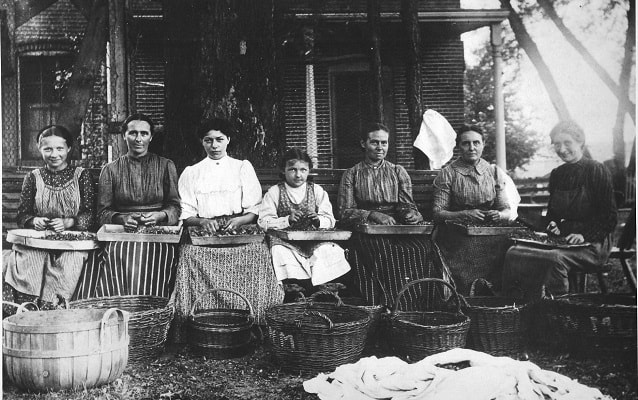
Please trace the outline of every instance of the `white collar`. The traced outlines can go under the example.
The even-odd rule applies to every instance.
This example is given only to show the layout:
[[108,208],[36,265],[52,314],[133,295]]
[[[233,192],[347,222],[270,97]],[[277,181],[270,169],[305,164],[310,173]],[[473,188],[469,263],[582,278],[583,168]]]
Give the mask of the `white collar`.
[[284,182],[285,187],[287,191],[292,192],[306,192],[307,182],[306,182],[302,185],[296,188],[291,186],[286,182]]

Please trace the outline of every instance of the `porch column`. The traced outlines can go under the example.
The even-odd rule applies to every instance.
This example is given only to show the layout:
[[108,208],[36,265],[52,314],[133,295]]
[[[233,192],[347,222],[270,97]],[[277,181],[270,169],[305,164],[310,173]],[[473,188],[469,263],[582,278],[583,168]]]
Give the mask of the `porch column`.
[[110,100],[109,109],[109,120],[110,130],[112,134],[112,159],[116,159],[121,155],[126,154],[126,146],[119,132],[119,126],[124,121],[128,114],[128,88],[127,65],[126,42],[126,8],[128,5],[128,1],[114,0],[109,0],[109,43],[107,57],[107,66],[109,67],[107,73],[109,84],[107,89],[110,95],[106,97]]
[[495,123],[496,165],[505,170],[506,170],[506,148],[505,133],[504,104],[502,74],[503,69],[502,64],[502,28],[500,23],[491,25],[491,42],[493,59],[494,87],[494,109]]

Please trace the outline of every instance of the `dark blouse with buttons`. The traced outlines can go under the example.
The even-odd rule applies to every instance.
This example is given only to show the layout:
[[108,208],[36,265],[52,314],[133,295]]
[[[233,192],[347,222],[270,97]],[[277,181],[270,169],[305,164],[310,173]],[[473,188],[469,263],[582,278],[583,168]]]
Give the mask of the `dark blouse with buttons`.
[[[95,216],[95,204],[96,192],[94,183],[88,170],[84,170],[80,175],[79,179],[80,199],[80,205],[78,214],[75,218],[75,225],[72,229],[79,230],[91,230],[94,228]],[[35,213],[36,179],[33,171],[25,176],[22,187],[17,215],[17,225],[23,228],[29,221],[38,216]],[[45,185],[52,187],[60,187],[64,186],[73,179],[75,173],[76,167],[70,166],[60,171],[52,171],[47,168],[41,168],[40,173]]]
[[613,193],[613,187],[610,173],[604,165],[591,159],[584,157],[576,163],[566,163],[553,170],[550,176],[549,183],[550,198],[547,216],[547,221],[556,221],[561,227],[561,234],[580,233],[587,242],[601,242],[615,229],[617,217],[617,211]]

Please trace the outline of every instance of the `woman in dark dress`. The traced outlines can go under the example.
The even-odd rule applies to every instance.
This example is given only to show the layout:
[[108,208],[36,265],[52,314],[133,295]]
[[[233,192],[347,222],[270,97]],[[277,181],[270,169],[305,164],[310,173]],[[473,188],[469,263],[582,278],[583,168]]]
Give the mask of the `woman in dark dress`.
[[613,194],[613,187],[610,174],[602,164],[593,160],[586,155],[585,138],[583,130],[573,121],[562,121],[549,132],[556,154],[566,163],[551,171],[549,183],[550,196],[547,217],[547,230],[549,234],[562,236],[571,244],[588,244],[584,247],[565,249],[544,249],[518,244],[509,249],[505,258],[503,281],[503,289],[513,296],[522,296],[528,301],[542,298],[544,286],[554,295],[566,294],[569,290],[568,275],[571,270],[590,272],[594,272],[606,262],[612,246],[611,237],[616,224],[617,212]]
[[[176,169],[172,161],[149,152],[148,147],[153,138],[153,121],[143,114],[135,114],[128,117],[122,125],[122,133],[128,148],[127,154],[104,166],[99,177],[98,210],[99,224],[116,224],[123,225],[127,231],[135,231],[138,227],[160,225],[177,225],[181,210]],[[107,243],[104,250],[100,269],[84,272],[82,287],[78,289],[78,298],[92,297],[134,295],[148,295],[169,297],[172,291],[177,259],[177,245],[153,242],[128,242],[120,241]]]
[[[420,223],[423,219],[412,197],[412,183],[407,171],[401,166],[385,160],[388,148],[389,132],[388,128],[381,124],[372,124],[362,131],[361,145],[365,152],[365,159],[344,172],[339,189],[338,204],[341,225],[351,227],[357,224],[377,224],[381,225],[414,224]],[[355,284],[369,305],[392,305],[398,293],[407,282],[428,277],[447,277],[436,248],[428,235],[371,235],[354,232],[349,244],[349,261],[354,271]],[[412,286],[402,297],[401,309],[423,309],[434,304],[435,292],[431,284]]]

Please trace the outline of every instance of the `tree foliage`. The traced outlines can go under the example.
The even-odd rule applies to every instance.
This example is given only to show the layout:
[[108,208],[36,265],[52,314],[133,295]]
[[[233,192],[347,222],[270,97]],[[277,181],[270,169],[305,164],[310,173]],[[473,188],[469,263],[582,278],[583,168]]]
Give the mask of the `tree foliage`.
[[[518,167],[523,168],[530,160],[541,146],[538,134],[531,128],[531,124],[523,109],[517,104],[515,96],[516,90],[516,83],[515,78],[518,71],[518,60],[520,54],[515,42],[510,39],[504,42],[504,62],[505,66],[504,83],[506,154],[507,169],[512,171]],[[465,96],[465,118],[483,129],[486,139],[486,144],[483,157],[492,163],[495,159],[495,122],[493,98],[494,88],[492,58],[490,50],[491,46],[488,42],[476,51],[480,61],[476,66],[468,67],[465,73],[464,92]]]

